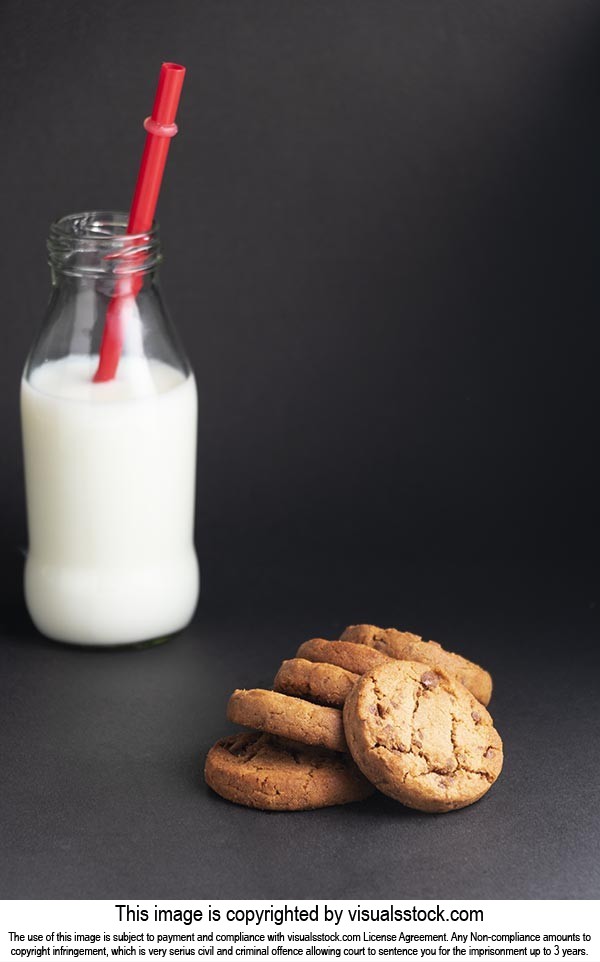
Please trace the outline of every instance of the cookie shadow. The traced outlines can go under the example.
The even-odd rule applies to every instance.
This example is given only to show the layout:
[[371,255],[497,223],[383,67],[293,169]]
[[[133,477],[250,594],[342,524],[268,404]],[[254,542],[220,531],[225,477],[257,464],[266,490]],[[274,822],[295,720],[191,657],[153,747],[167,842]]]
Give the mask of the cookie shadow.
[[431,813],[426,813],[410,808],[378,791],[373,795],[361,802],[352,803],[344,807],[357,816],[376,818],[386,817],[401,820],[429,819],[432,817]]

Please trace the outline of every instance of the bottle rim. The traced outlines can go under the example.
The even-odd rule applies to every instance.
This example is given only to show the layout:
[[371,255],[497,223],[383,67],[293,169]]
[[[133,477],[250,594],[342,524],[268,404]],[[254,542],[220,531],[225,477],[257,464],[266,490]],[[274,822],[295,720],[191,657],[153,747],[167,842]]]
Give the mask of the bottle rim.
[[161,258],[158,222],[154,221],[149,231],[133,234],[127,234],[128,213],[121,211],[100,210],[76,212],[60,217],[51,224],[47,243],[50,265],[57,271],[75,276],[88,275],[146,273],[156,267]]

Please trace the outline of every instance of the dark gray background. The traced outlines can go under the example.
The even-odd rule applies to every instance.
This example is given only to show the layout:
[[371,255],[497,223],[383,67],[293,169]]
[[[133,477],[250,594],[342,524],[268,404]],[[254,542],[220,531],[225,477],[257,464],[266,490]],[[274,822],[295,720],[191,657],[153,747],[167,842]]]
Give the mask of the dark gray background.
[[[4,897],[491,897],[597,897],[598,697],[598,283],[598,180],[600,172],[600,8],[583,0],[320,2],[169,1],[35,4],[5,0],[0,11],[3,219],[1,397],[2,486],[0,496],[3,643],[0,650],[2,893]],[[71,210],[128,206],[159,63],[179,59],[189,69],[161,202],[164,291],[198,377],[200,401],[198,545],[205,583],[198,618],[186,633],[163,648],[142,652],[84,652],[46,643],[30,627],[21,599],[22,550],[26,543],[18,426],[18,376],[48,296],[45,239],[50,220]],[[224,708],[232,687],[269,684],[279,661],[309,635],[335,636],[348,621],[396,624],[438,639],[489,666],[497,682],[492,710],[507,746],[506,771],[489,796],[470,810],[436,818],[413,814],[381,797],[351,808],[288,816],[257,814],[226,804],[205,790],[199,771],[206,748],[225,731]]]

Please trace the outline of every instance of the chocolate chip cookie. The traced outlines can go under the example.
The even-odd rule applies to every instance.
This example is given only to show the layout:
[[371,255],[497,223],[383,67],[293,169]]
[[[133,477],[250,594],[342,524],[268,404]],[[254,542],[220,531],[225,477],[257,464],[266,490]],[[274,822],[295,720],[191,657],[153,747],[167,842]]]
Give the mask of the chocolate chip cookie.
[[420,636],[392,628],[384,629],[367,624],[348,626],[341,636],[342,640],[370,647],[393,658],[423,662],[435,669],[441,669],[455,676],[484,705],[488,705],[492,694],[492,678],[486,670],[458,654],[447,651],[435,641],[424,641]]
[[377,665],[390,660],[389,656],[362,643],[356,644],[348,640],[338,641],[328,641],[320,638],[307,641],[300,645],[295,657],[315,662],[322,662],[338,666],[357,675],[361,675]]
[[209,786],[222,797],[245,806],[261,809],[287,811],[311,809],[352,802],[365,798],[374,791],[373,787],[363,776],[349,757],[285,741],[263,733],[247,732],[221,739],[208,752],[205,767],[205,778]]
[[313,704],[300,698],[262,689],[235,690],[229,700],[227,714],[228,719],[235,723],[303,743],[342,752],[347,751],[341,710]]
[[502,768],[503,756],[502,743],[488,712],[456,678],[441,669],[434,669],[422,663],[398,660],[377,667],[363,675],[347,697],[343,712],[346,735],[350,751],[361,771],[381,791],[410,807],[429,812],[444,812],[467,806],[482,797],[496,780]]
[[360,676],[337,666],[321,662],[313,662],[300,658],[294,658],[283,662],[274,680],[273,686],[275,691],[306,698],[317,703],[337,707],[342,707],[348,694]]

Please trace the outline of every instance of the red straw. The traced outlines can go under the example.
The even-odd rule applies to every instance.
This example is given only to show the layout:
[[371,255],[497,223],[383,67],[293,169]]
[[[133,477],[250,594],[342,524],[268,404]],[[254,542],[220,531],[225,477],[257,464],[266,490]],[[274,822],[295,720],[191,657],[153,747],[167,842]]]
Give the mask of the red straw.
[[[177,131],[175,119],[185,73],[185,67],[172,63],[162,63],[156,94],[151,116],[143,123],[147,133],[145,145],[129,215],[127,235],[142,234],[151,231],[171,138]],[[121,318],[124,295],[136,296],[143,284],[143,275],[138,273],[125,283],[118,284],[114,295],[108,305],[101,345],[98,368],[93,378],[94,382],[108,381],[115,377],[122,350],[123,332]]]

